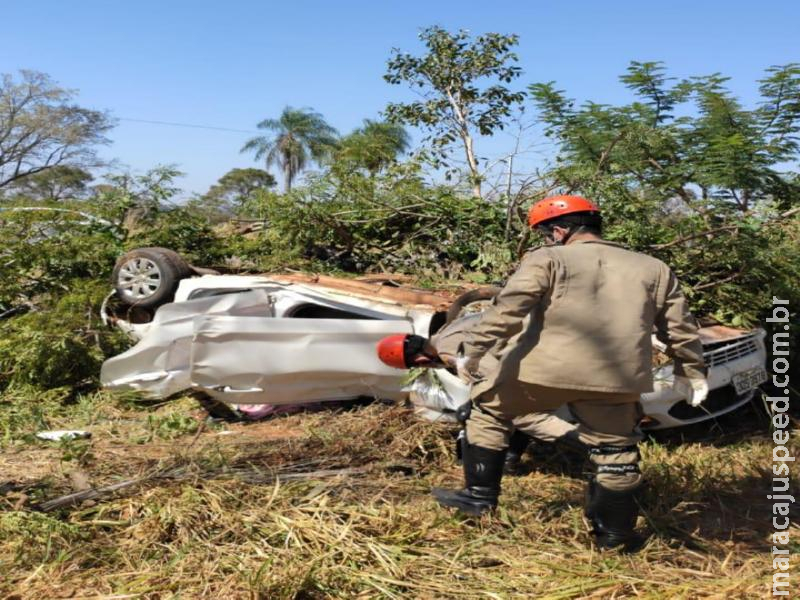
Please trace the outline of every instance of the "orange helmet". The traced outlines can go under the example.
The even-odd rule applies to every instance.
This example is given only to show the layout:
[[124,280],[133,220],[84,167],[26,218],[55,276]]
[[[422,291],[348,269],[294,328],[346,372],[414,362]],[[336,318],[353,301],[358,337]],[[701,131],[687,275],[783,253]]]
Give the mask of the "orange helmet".
[[400,369],[407,369],[405,350],[407,334],[396,334],[381,339],[377,345],[377,352],[380,360],[384,363],[392,367]]
[[385,364],[398,369],[408,369],[414,366],[426,366],[438,360],[438,356],[432,356],[425,353],[426,338],[417,335],[401,334],[396,334],[385,337],[378,342],[376,348],[379,359]]
[[580,196],[568,195],[558,195],[549,197],[539,201],[530,208],[528,215],[528,223],[531,228],[535,228],[544,222],[559,217],[576,213],[600,213],[599,207],[589,200]]

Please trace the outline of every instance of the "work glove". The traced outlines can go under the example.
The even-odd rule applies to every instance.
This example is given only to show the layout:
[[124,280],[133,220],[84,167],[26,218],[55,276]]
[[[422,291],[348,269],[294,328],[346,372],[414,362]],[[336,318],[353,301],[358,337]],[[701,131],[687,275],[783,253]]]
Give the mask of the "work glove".
[[673,383],[673,388],[675,392],[683,396],[692,407],[697,407],[708,397],[709,389],[707,379],[703,378],[692,378],[675,375]]

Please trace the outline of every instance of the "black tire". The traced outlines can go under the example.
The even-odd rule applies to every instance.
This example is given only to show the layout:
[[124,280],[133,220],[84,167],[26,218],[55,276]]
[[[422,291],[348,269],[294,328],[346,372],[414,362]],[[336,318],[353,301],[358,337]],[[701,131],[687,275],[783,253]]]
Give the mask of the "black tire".
[[447,311],[445,325],[449,324],[457,318],[465,307],[470,304],[476,302],[490,300],[494,298],[500,292],[502,288],[496,287],[484,287],[469,291],[456,298]]
[[131,250],[119,258],[112,273],[112,282],[120,300],[129,305],[146,308],[154,308],[172,300],[180,280],[191,275],[192,271],[188,264],[177,252],[164,248],[150,247]]

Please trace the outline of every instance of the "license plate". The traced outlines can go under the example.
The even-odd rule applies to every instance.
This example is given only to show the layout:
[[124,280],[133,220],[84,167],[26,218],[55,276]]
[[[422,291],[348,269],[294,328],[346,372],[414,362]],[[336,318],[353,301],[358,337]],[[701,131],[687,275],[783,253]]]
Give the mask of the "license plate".
[[737,395],[743,395],[763,383],[767,381],[767,373],[765,369],[761,367],[757,367],[737,374],[732,377],[732,381]]

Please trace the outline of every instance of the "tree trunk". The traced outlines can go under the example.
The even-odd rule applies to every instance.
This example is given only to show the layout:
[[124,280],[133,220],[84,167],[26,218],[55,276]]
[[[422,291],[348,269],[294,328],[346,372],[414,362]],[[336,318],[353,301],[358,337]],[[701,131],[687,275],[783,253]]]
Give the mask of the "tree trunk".
[[291,166],[287,164],[287,165],[284,169],[285,192],[288,193],[291,191],[292,175]]
[[459,134],[464,145],[467,162],[470,170],[473,195],[477,198],[482,198],[480,176],[477,159],[475,157],[472,138],[469,132],[468,120],[463,107],[450,90],[447,90],[447,96],[459,128]]
[[510,240],[511,234],[511,228],[513,213],[516,207],[516,199],[512,200],[511,194],[513,170],[513,162],[514,156],[513,154],[508,158],[507,165],[506,198],[507,205],[506,210],[505,239],[506,241]]
[[477,198],[482,198],[480,175],[477,160],[474,155],[473,140],[467,131],[462,131],[462,138],[464,143],[467,162],[470,170],[473,195]]

